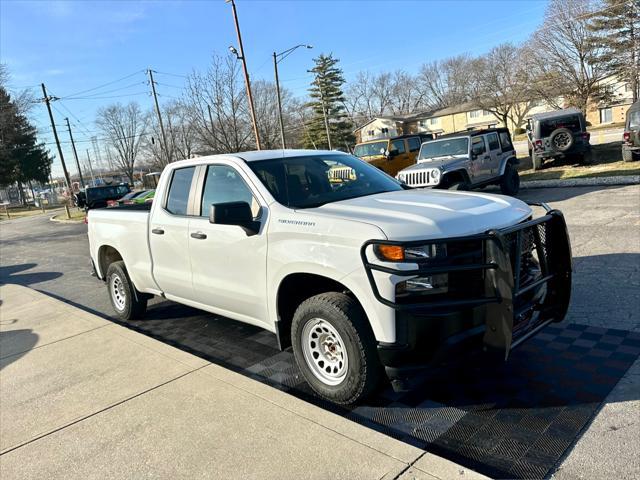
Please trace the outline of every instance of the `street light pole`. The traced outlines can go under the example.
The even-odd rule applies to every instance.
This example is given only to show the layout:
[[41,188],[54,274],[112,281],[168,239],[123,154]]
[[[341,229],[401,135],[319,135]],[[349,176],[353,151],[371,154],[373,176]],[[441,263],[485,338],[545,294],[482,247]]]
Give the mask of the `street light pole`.
[[235,48],[230,47],[231,52],[236,54],[237,58],[242,61],[248,100],[256,143],[257,150],[261,150],[261,146],[254,105],[246,62],[238,19],[235,2],[234,0],[226,0],[226,2],[231,4],[238,40],[239,53],[235,51]]
[[300,47],[313,48],[311,45],[300,44],[293,47],[278,54],[275,52],[273,52],[273,57],[275,76],[276,89],[278,105],[279,114],[279,118],[282,148],[286,150],[286,143],[282,110],[282,105],[278,71],[278,63],[285,58],[295,50]]

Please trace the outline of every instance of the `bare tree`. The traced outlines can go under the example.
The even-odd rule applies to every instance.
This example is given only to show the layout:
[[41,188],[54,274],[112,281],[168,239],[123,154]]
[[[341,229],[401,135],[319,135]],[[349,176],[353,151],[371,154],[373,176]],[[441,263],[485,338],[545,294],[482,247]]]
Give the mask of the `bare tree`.
[[531,109],[533,104],[533,96],[530,85],[530,77],[523,50],[510,43],[505,43],[494,48],[486,54],[476,59],[472,70],[474,74],[473,89],[474,97],[473,102],[480,108],[492,113],[506,125],[511,121],[516,127],[521,127],[524,123],[524,119]]
[[96,124],[102,132],[110,151],[115,152],[114,162],[128,177],[133,185],[135,163],[137,159],[148,124],[148,116],[140,108],[136,102],[132,102],[127,105],[116,104],[100,109],[97,114]]
[[194,129],[201,143],[213,151],[221,153],[234,152],[251,149],[255,146],[245,99],[245,91],[240,74],[239,65],[235,58],[230,56],[224,57],[214,55],[211,65],[206,73],[195,72],[190,76],[183,101]]
[[597,61],[601,52],[598,43],[593,41],[593,32],[589,32],[589,22],[593,9],[591,0],[550,0],[542,27],[534,33],[530,42],[527,56],[537,79],[533,84],[538,95],[555,107],[562,107],[566,104],[572,105],[586,112],[589,98],[602,93],[599,82],[609,74],[604,65]]
[[424,95],[418,87],[418,81],[415,77],[401,70],[397,70],[392,77],[392,89],[390,99],[391,109],[394,114],[403,114],[410,113],[427,106],[424,102]]
[[[167,137],[167,146],[170,152],[169,158],[177,160],[190,158],[199,145],[196,130],[185,106],[179,101],[173,101],[162,106],[162,113],[165,123],[165,133]],[[156,115],[149,113],[149,128],[150,134],[146,138],[144,145],[145,149],[151,157],[149,161],[157,167],[164,167],[168,163],[164,148],[160,141],[161,132]]]
[[420,88],[423,98],[423,102],[431,108],[442,108],[466,102],[471,98],[471,90],[473,78],[472,70],[473,58],[466,54],[424,64],[421,68],[419,76]]

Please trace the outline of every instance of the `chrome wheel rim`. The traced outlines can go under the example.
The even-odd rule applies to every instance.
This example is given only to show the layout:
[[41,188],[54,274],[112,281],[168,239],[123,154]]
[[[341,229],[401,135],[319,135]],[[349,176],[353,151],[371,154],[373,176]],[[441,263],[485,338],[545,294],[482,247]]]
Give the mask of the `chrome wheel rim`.
[[126,294],[122,280],[119,275],[115,274],[111,276],[110,283],[110,289],[111,297],[113,301],[114,305],[118,311],[123,311],[126,306]]
[[345,344],[337,330],[328,322],[319,318],[315,318],[308,321],[303,328],[301,341],[304,359],[314,376],[327,385],[336,386],[345,380],[348,369],[348,358]]

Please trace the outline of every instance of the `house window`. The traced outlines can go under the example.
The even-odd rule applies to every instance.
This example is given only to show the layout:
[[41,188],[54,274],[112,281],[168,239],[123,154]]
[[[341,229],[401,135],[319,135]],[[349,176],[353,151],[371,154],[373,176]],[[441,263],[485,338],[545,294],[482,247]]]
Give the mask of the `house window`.
[[381,128],[381,133],[384,134],[388,134],[389,130],[389,129],[385,127],[386,128]]
[[429,120],[429,124],[432,125],[434,125],[438,123],[438,118],[430,118]]
[[536,107],[540,107],[544,105],[544,100],[538,99],[531,101],[531,106],[532,108]]
[[609,107],[607,108],[601,108],[600,111],[600,123],[609,123],[613,121],[612,109]]
[[631,92],[632,88],[631,90],[631,84],[626,82],[624,91],[627,92]]
[[374,130],[369,130],[367,133],[368,136],[374,136],[375,132]]
[[469,112],[469,118],[478,118],[481,116],[482,112],[482,110],[477,110]]
[[484,110],[483,111],[483,116],[490,116],[491,114],[491,112]]

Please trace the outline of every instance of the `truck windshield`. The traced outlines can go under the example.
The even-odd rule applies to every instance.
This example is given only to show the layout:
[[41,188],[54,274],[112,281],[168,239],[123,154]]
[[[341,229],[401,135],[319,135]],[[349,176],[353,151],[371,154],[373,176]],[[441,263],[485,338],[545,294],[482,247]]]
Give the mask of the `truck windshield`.
[[388,141],[381,141],[379,142],[356,145],[354,149],[354,154],[358,157],[381,155],[381,150],[386,150],[388,145]]
[[247,162],[250,167],[278,202],[292,208],[313,208],[325,204],[379,193],[403,190],[401,184],[378,169],[350,155],[318,155]]
[[422,146],[419,155],[418,160],[422,159],[453,155],[468,155],[469,141],[467,137],[463,137],[461,138],[445,139],[426,142]]

